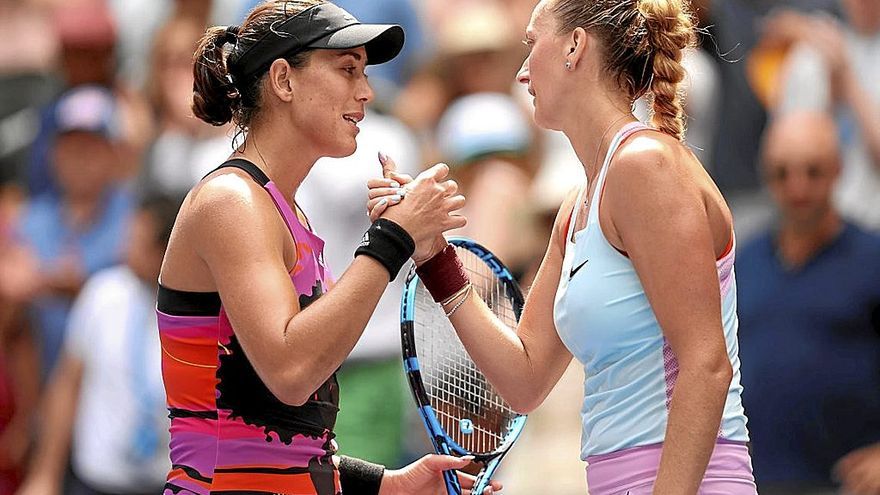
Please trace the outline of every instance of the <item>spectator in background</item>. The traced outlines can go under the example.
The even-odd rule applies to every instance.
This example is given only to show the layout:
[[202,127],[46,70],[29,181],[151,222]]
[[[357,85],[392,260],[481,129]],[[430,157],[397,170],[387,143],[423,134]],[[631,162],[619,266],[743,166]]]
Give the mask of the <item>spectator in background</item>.
[[[118,75],[127,84],[139,89],[148,85],[150,65],[142,63],[149,58],[161,27],[171,19],[189,19],[201,25],[220,25],[239,24],[245,17],[250,8],[258,2],[254,0],[100,0],[107,4],[117,28],[116,47],[119,62]],[[60,3],[67,0],[46,0]]]
[[421,134],[428,135],[432,133],[440,117],[450,102],[462,96],[483,92],[510,93],[513,86],[511,79],[516,73],[520,60],[517,36],[505,10],[491,2],[463,5],[461,9],[453,11],[437,29],[437,51],[432,61],[424,66],[413,78],[397,99],[394,111],[404,122]]
[[[4,299],[0,299],[0,495],[10,495],[15,492],[22,475],[31,441],[31,423],[39,392],[39,361],[37,347],[29,327],[23,323],[22,311]],[[0,211],[0,253],[8,248],[10,240],[9,225],[11,224],[7,205],[2,205]]]
[[502,259],[518,280],[538,267],[547,238],[537,237],[536,222],[531,206],[522,200],[530,191],[534,166],[530,165],[528,158],[533,142],[532,130],[524,112],[510,95],[501,93],[476,93],[455,100],[447,109],[440,120],[437,131],[438,149],[441,159],[451,166],[451,176],[458,182],[461,192],[469,199],[462,211],[469,224],[451,234],[469,236],[484,245]]
[[779,213],[779,224],[740,250],[736,268],[739,287],[740,347],[745,404],[753,440],[754,471],[762,495],[836,494],[834,487],[839,481],[849,495],[880,495],[880,332],[880,238],[842,219],[832,202],[832,192],[840,175],[841,155],[835,125],[831,117],[818,113],[796,112],[779,117],[768,130],[763,151],[763,172]]
[[122,243],[131,208],[130,191],[118,185],[117,177],[119,166],[117,107],[113,96],[105,89],[93,86],[74,88],[63,95],[56,106],[52,125],[58,132],[51,149],[53,180],[58,184],[59,194],[48,192],[32,198],[25,206],[18,223],[17,241],[0,259],[0,295],[8,300],[29,305],[32,325],[40,343],[43,377],[47,375],[54,365],[63,340],[64,330],[72,301],[87,277],[99,270],[118,263],[122,254]]
[[843,167],[835,198],[837,206],[842,214],[873,230],[880,230],[880,86],[876,82],[880,77],[880,5],[877,0],[842,0],[847,23],[843,24],[827,16],[804,17],[799,26],[801,44],[788,59],[777,111],[783,115],[799,109],[805,109],[835,113],[843,149]]
[[[407,415],[413,412],[410,394],[403,377],[400,354],[399,307],[405,276],[401,275],[391,282],[381,298],[361,337],[337,374],[340,390],[340,408],[334,430],[342,451],[349,455],[396,467],[414,460],[414,453],[425,451],[425,444],[411,445],[412,437]],[[359,124],[361,131],[357,138],[358,147],[354,155],[342,159],[321,158],[297,190],[297,202],[304,211],[308,211],[312,227],[325,241],[324,254],[326,260],[336,273],[343,273],[353,261],[352,255],[370,224],[362,205],[366,192],[364,185],[370,178],[380,178],[382,173],[376,158],[379,151],[387,154],[400,164],[405,173],[418,175],[422,161],[417,139],[410,130],[394,117],[373,113],[368,111],[367,117]]]
[[13,182],[20,182],[25,172],[30,146],[36,136],[39,119],[39,109],[47,104],[56,91],[52,71],[59,49],[59,42],[46,9],[38,6],[29,0],[0,0],[0,32],[4,33],[4,40],[0,47],[0,185],[5,186]]
[[[72,495],[133,494],[160,494],[168,468],[168,421],[160,367],[161,355],[155,312],[158,274],[180,201],[168,197],[154,196],[143,200],[132,220],[125,263],[99,272],[88,280],[76,302],[70,318],[63,354],[54,372],[46,395],[38,445],[33,466],[19,495],[57,495],[63,492]],[[64,484],[69,448],[72,473]]]
[[190,17],[173,17],[159,30],[151,60],[152,68],[147,89],[155,114],[159,131],[147,154],[144,168],[141,173],[141,188],[162,191],[173,194],[181,194],[186,192],[232,152],[231,127],[227,126],[214,127],[194,117],[191,110],[193,81],[192,58],[198,42],[204,31],[203,25]]
[[[114,170],[118,177],[130,177],[135,174],[140,163],[140,156],[152,133],[149,109],[143,97],[116,76],[116,44],[117,29],[112,16],[103,0],[79,0],[60,3],[52,7],[54,26],[61,43],[61,55],[57,74],[65,90],[85,85],[101,86],[111,92],[116,106],[115,129],[119,160]],[[56,130],[54,126],[60,95],[42,110],[38,133],[34,141],[27,171],[27,186],[29,194],[36,195],[46,192],[58,193],[59,185],[54,182],[51,159]]]

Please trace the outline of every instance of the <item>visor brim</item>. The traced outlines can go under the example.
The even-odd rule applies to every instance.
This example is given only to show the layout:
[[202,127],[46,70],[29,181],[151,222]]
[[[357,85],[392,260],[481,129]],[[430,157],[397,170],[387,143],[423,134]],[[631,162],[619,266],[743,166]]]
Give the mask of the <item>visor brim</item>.
[[310,44],[307,48],[326,49],[349,49],[364,46],[367,53],[367,65],[373,65],[385,63],[395,58],[401,51],[404,45],[405,37],[403,28],[398,25],[366,24],[352,24]]

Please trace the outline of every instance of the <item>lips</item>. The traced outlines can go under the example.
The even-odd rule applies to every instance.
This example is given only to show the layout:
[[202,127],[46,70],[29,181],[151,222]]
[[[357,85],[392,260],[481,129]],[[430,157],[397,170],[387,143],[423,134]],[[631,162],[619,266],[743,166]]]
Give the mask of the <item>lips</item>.
[[356,127],[358,123],[362,121],[364,117],[364,112],[356,112],[354,113],[348,113],[343,115],[343,119],[350,123]]

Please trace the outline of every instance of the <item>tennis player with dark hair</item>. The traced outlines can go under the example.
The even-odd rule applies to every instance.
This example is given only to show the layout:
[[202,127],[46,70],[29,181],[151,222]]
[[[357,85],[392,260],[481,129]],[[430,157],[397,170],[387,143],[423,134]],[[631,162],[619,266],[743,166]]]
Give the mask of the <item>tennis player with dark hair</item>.
[[[468,461],[442,456],[428,456],[396,472],[350,458],[337,458],[333,431],[339,396],[335,372],[357,341],[388,282],[411,256],[420,259],[438,248],[434,245],[443,231],[462,226],[466,221],[455,213],[464,203],[453,182],[444,181],[448,168],[437,165],[419,176],[409,187],[407,205],[389,212],[370,227],[349,270],[335,283],[322,258],[323,241],[311,231],[304,213],[292,202],[297,187],[320,157],[343,157],[355,152],[358,125],[373,94],[364,72],[365,65],[383,63],[398,55],[405,37],[399,25],[364,25],[334,4],[311,0],[266,2],[256,7],[241,27],[213,27],[205,35],[195,55],[194,112],[200,119],[218,126],[234,120],[245,140],[227,161],[193,188],[181,208],[162,266],[158,299],[158,322],[163,351],[163,372],[171,421],[171,462],[164,494],[263,493],[298,495],[442,493],[441,470],[462,468]],[[463,478],[464,484],[472,487],[473,478]]]
[[[565,132],[584,166],[588,182],[562,204],[543,263],[528,297],[518,328],[502,326],[472,290],[451,247],[419,265],[418,274],[437,301],[441,301],[474,360],[503,397],[517,410],[527,412],[541,404],[575,355],[585,368],[582,458],[588,462],[587,477],[590,494],[752,494],[756,492],[747,446],[748,436],[740,395],[732,218],[725,201],[693,153],[684,145],[683,109],[677,90],[686,73],[680,62],[683,50],[695,41],[693,21],[684,0],[542,0],[535,9],[524,40],[531,50],[518,76],[534,98],[536,122],[542,127]],[[373,180],[369,208],[374,215],[406,205],[410,198],[388,202],[388,179]],[[653,128],[638,123],[631,111],[634,100],[648,93],[653,95]],[[385,174],[394,178],[390,161]]]

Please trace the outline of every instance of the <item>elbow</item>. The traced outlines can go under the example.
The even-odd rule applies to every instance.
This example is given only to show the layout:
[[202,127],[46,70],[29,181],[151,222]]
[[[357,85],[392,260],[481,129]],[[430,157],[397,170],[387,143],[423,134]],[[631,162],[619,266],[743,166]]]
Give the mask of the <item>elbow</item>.
[[530,414],[533,411],[541,404],[541,401],[518,401],[509,403],[512,410],[519,414],[526,415]]
[[268,389],[277,399],[286,405],[296,407],[302,406],[308,402],[320,385],[312,386],[311,381],[299,370],[294,369],[278,373],[265,382]]
[[703,364],[700,368],[699,376],[701,380],[713,385],[720,390],[727,391],[733,378],[733,368],[726,354],[723,357]]
[[517,413],[525,415],[529,414],[539,407],[543,402],[547,395],[547,394],[537,390],[532,391],[524,389],[522,390],[518,390],[512,395],[508,397],[504,397],[510,407]]
[[290,391],[283,394],[278,394],[274,392],[273,393],[280,401],[286,405],[294,407],[300,407],[306,404],[311,396],[311,394],[304,394],[299,391]]
[[726,390],[728,389],[733,378],[733,369],[730,360],[725,353],[724,358],[712,372],[714,378],[718,381],[719,385]]

